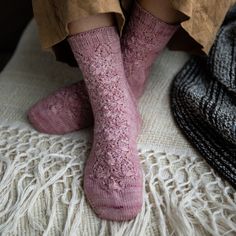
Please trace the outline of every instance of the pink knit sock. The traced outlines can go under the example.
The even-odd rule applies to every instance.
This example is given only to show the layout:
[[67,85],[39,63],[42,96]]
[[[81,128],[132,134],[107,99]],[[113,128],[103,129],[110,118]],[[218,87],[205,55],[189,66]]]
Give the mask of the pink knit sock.
[[[151,65],[159,53],[165,46],[176,30],[178,26],[165,23],[142,8],[139,4],[135,3],[133,9],[130,19],[124,30],[121,42],[125,71],[128,82],[136,98],[139,98],[143,93],[146,81],[148,77]],[[63,100],[63,88],[57,92],[54,93],[47,98],[39,102],[30,109],[28,113],[28,118],[35,128],[41,132],[62,134],[81,129],[92,125],[93,121],[92,113],[90,108],[89,101],[84,88],[84,83],[82,80],[78,85],[79,92],[77,94],[75,90],[75,85],[71,85],[71,95],[70,92],[70,87],[65,88],[66,95]],[[50,105],[56,103],[55,107]],[[79,112],[72,112],[77,110]]]
[[144,9],[136,2],[135,2],[131,16],[128,23],[124,29],[123,35],[121,41],[121,45],[123,57],[125,72],[130,86],[136,98],[139,98],[143,94],[146,82],[149,76],[150,69],[154,61],[159,53],[163,50],[170,39],[176,31],[178,27],[177,25],[171,25],[164,22],[159,19]]
[[135,101],[131,93],[125,76],[119,37],[115,27],[105,27],[70,36],[68,40],[78,64],[83,74],[85,83],[87,88],[94,116],[94,136],[92,149],[89,158],[86,163],[84,178],[84,188],[86,196],[90,204],[99,217],[110,220],[128,220],[136,216],[140,210],[142,205],[142,174],[141,167],[138,156],[136,141],[140,126],[140,120]]
[[63,88],[56,91],[47,97],[41,100],[33,106],[32,106],[28,112],[28,119],[37,130],[44,133],[55,134],[62,134],[70,132],[91,126],[93,122],[93,116],[92,111],[84,81],[79,82],[74,84]]

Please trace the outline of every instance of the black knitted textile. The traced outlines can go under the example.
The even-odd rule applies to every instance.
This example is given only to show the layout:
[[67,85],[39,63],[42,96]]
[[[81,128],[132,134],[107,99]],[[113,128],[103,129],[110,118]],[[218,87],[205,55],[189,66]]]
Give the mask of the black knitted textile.
[[191,59],[187,63],[182,70],[178,73],[173,82],[171,90],[171,108],[176,121],[179,127],[210,165],[222,176],[227,180],[236,188],[236,4],[227,15],[223,24],[219,31],[208,57],[198,56]]

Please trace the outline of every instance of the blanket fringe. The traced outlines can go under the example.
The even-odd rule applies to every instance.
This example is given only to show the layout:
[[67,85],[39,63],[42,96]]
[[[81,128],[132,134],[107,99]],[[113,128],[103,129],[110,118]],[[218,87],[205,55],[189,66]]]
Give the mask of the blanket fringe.
[[127,235],[131,236],[142,235],[202,235],[235,235],[236,229],[236,195],[231,186],[221,180],[209,166],[200,157],[182,156],[153,149],[148,150],[140,148],[140,158],[143,165],[145,190],[144,197],[144,204],[141,212],[134,220],[127,222],[110,222],[97,218],[86,202],[82,186],[84,162],[90,150],[88,139],[81,134],[80,138],[70,139],[65,137],[40,134],[27,128],[22,129],[6,126],[0,126],[0,135],[1,139],[0,146],[0,235],[62,235],[66,236],[71,235]]

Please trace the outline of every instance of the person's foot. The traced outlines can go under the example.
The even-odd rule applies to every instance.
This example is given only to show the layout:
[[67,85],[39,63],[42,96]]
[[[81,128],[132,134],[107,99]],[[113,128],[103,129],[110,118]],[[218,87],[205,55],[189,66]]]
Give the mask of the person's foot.
[[115,27],[104,27],[70,36],[68,40],[78,64],[82,71],[89,96],[94,116],[94,135],[92,149],[89,157],[86,163],[84,175],[84,189],[88,201],[98,216],[104,219],[121,221],[132,219],[140,212],[143,201],[143,185],[141,164],[139,160],[136,141],[140,128],[140,116],[138,112],[136,102],[129,88],[125,75],[120,45],[119,37]]
[[71,85],[60,89],[56,91],[50,95],[44,98],[31,107],[27,113],[28,119],[34,127],[37,130],[44,133],[55,134],[63,134],[71,132],[88,127],[90,127],[93,123],[93,116],[92,111],[84,81],[79,82]]
[[[165,23],[142,8],[139,4],[135,3],[133,9],[130,19],[124,30],[121,40],[121,44],[125,71],[128,82],[134,95],[138,99],[143,94],[145,86],[150,70],[151,66],[159,53],[165,46],[176,30],[178,26]],[[93,124],[93,115],[87,97],[87,93],[85,88],[83,82],[79,82],[77,86],[79,91],[75,100],[74,92],[75,85],[65,88],[66,95],[64,99],[60,94],[63,93],[63,88],[59,91],[40,101],[29,110],[28,115],[29,120],[36,129],[42,132],[62,134],[88,127]],[[46,105],[52,103],[52,102],[57,104],[57,106],[62,108],[60,111],[53,112],[50,106]],[[72,112],[76,115],[72,115],[71,110],[75,111],[78,108],[78,113]]]

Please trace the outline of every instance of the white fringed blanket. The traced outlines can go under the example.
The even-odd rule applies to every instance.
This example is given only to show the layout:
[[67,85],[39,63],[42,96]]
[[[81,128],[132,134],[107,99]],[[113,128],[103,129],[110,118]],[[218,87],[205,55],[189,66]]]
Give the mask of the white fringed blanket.
[[194,151],[178,130],[172,119],[169,106],[169,86],[173,77],[186,61],[188,57],[185,53],[165,51],[156,63],[145,94],[140,102],[140,109],[144,120],[142,133],[139,139],[139,151],[145,177],[145,186],[144,203],[142,211],[137,218],[129,222],[120,223],[107,221],[97,218],[86,202],[82,188],[83,166],[90,148],[90,131],[86,130],[63,136],[41,134],[33,130],[27,122],[25,115],[27,108],[37,100],[56,88],[78,80],[78,69],[72,69],[66,65],[56,62],[51,54],[42,52],[39,46],[35,24],[33,21],[26,30],[15,54],[11,61],[0,75],[0,235],[15,235],[26,236],[39,235],[52,236],[63,235],[67,236],[80,235],[90,236],[103,235],[126,236],[149,235],[153,236],[164,235],[236,235],[236,193],[226,182],[222,181],[206,163],[202,157]]

